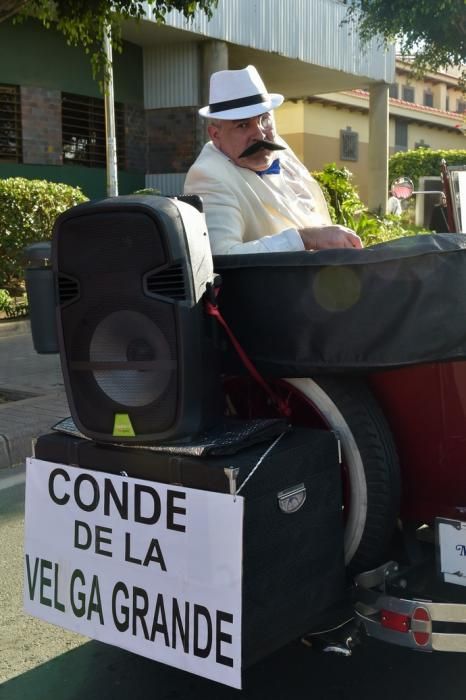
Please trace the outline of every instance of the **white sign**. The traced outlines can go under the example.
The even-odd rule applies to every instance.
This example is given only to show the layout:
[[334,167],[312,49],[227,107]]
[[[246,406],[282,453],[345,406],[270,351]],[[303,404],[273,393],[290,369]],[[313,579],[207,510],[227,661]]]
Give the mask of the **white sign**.
[[75,468],[30,458],[27,462],[26,493],[24,606],[28,613],[65,628],[161,662],[237,688],[241,688],[241,599],[243,498]]
[[445,582],[466,586],[466,523],[458,521],[442,519],[437,519],[438,539],[440,554],[440,570]]

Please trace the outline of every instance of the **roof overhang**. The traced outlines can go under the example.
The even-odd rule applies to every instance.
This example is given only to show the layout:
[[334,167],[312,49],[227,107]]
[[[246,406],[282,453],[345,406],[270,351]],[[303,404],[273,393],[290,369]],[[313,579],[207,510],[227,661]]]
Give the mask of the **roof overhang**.
[[[392,82],[394,76],[395,54],[394,49],[383,50],[376,40],[362,48],[355,27],[344,23],[347,9],[344,4],[328,0],[282,0],[224,0],[219,0],[219,4],[210,23],[203,13],[197,12],[193,21],[187,22],[179,12],[168,12],[165,24],[158,24],[150,19],[137,22],[125,22],[123,35],[126,40],[144,47],[150,47],[187,42],[224,41],[229,46],[229,68],[236,69],[252,64],[257,67],[270,91],[279,92],[289,98],[313,94],[368,87],[375,83]],[[270,18],[271,6],[276,14]]]

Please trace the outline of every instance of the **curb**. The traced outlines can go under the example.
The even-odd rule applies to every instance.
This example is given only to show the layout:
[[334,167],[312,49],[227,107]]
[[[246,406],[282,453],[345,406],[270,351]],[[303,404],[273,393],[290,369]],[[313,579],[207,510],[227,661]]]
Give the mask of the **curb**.
[[0,491],[25,483],[25,465],[22,465],[10,470],[0,470]]
[[54,424],[70,414],[65,392],[61,391],[51,394],[12,402],[0,407],[0,469],[7,469],[22,463],[28,457],[32,455],[32,448],[33,440],[43,433],[49,432]]

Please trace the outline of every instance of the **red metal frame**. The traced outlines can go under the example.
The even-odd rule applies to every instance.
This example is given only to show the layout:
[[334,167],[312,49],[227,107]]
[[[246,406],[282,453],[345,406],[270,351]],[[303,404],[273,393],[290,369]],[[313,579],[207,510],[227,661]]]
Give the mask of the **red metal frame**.
[[453,201],[451,187],[451,181],[450,176],[446,162],[443,158],[441,164],[441,177],[445,196],[446,200],[447,212],[447,220],[450,233],[456,233],[457,231],[454,214],[453,213]]
[[373,374],[369,380],[393,433],[399,456],[402,475],[402,518],[413,521],[432,522],[436,516],[459,518],[466,514],[466,361],[444,363],[434,363]]

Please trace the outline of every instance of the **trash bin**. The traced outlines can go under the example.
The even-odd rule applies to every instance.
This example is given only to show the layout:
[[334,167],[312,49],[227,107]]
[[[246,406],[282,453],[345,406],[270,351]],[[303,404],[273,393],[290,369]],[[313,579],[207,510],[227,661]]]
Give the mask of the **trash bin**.
[[26,289],[28,300],[32,338],[34,347],[38,354],[59,353],[56,323],[56,295],[51,260],[51,242],[45,241],[29,245],[24,252],[26,266],[25,275]]

